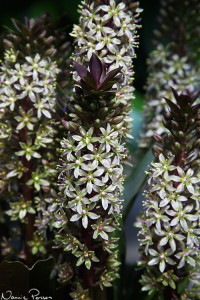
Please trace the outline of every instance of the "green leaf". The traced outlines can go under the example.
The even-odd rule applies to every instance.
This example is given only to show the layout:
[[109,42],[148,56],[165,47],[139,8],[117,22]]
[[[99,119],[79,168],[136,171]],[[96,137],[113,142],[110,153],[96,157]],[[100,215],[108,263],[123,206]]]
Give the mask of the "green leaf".
[[26,158],[29,162],[31,159],[31,155],[30,154],[26,154]]
[[175,283],[172,279],[171,281],[170,279],[169,284],[172,288],[173,289],[177,288],[176,287]]
[[36,181],[34,184],[34,188],[35,187],[37,191],[40,191],[40,186]]
[[19,123],[16,129],[19,130],[20,130],[26,125],[23,123]]
[[32,250],[32,254],[34,255],[38,252],[38,248],[37,247],[33,247]]
[[51,118],[51,115],[49,111],[44,109],[43,111],[42,109],[42,113],[48,118]]
[[[136,158],[138,162],[138,164],[134,167],[132,172],[130,176],[126,179],[124,189],[124,193],[123,198],[124,196],[123,211],[123,220],[125,220],[129,213],[131,209],[133,204],[146,180],[146,174],[145,172],[152,161],[153,161],[154,157],[152,153],[152,149],[150,149],[144,154],[142,149],[138,154]],[[143,157],[142,159],[140,158]]]
[[85,265],[88,270],[90,270],[91,266],[91,262],[88,258],[85,262]]
[[35,158],[41,158],[41,155],[37,152],[33,152],[32,156]]
[[49,186],[50,184],[47,180],[41,179],[40,178],[40,183],[45,186]]
[[154,258],[148,262],[148,266],[149,264],[150,266],[158,264],[159,260],[158,258]]
[[17,171],[15,170],[10,171],[7,175],[6,178],[10,178],[16,176],[17,175]]
[[63,225],[63,221],[56,221],[53,223],[53,227],[58,228],[58,229],[62,227]]
[[21,209],[23,210],[20,210],[19,214],[19,218],[22,219],[26,216],[26,209]]
[[185,276],[182,281],[178,284],[178,294],[181,294],[186,288],[188,284],[189,280],[187,276]]
[[83,257],[80,257],[77,262],[76,265],[77,266],[81,266],[79,265],[83,264],[84,260],[83,261]]
[[34,181],[32,180],[34,179],[30,179],[27,183],[27,185],[32,185]]
[[34,208],[30,207],[29,209],[28,207],[28,213],[33,214],[37,213],[36,212]]
[[39,249],[41,253],[46,254],[46,250],[44,246],[40,246]]

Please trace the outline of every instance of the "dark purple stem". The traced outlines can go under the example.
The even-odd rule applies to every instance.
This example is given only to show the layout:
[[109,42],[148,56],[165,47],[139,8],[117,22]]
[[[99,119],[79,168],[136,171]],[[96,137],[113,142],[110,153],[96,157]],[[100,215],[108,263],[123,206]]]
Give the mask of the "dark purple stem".
[[[22,164],[26,167],[27,171],[23,174],[22,179],[22,192],[25,202],[32,201],[32,189],[31,187],[27,185],[28,180],[30,180],[32,176],[31,177],[33,169],[32,171],[33,165],[32,167],[32,162],[27,160],[25,156],[23,156],[22,159]],[[34,229],[34,223],[35,219],[33,214],[28,214],[27,219],[27,223],[25,226],[25,237],[24,242],[25,240],[25,246],[24,244],[26,258],[27,260],[27,264],[31,265],[32,261],[32,255],[29,245],[28,247],[28,242],[33,239]],[[20,141],[25,143],[26,145],[28,142],[28,129],[26,126],[20,131],[19,136]],[[25,112],[27,112],[29,108],[29,103],[30,99],[26,98],[24,100],[24,108]]]

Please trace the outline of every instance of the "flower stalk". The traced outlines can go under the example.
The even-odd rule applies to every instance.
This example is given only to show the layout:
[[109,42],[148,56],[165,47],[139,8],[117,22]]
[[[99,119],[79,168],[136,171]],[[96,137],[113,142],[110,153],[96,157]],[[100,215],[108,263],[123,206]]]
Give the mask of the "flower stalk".
[[56,240],[57,246],[65,251],[66,255],[63,260],[68,260],[74,273],[72,281],[76,286],[76,290],[71,293],[72,299],[96,299],[94,295],[96,287],[104,288],[112,286],[112,282],[118,277],[118,271],[119,267],[117,245],[118,240],[114,235],[119,228],[122,201],[119,199],[123,189],[124,176],[122,163],[127,159],[127,151],[124,142],[130,132],[130,113],[132,104],[133,90],[132,84],[133,70],[132,59],[135,55],[133,49],[138,44],[136,33],[138,26],[135,22],[138,18],[140,11],[137,5],[132,9],[124,2],[110,0],[101,2],[97,1],[83,1],[80,7],[80,25],[75,25],[72,34],[75,38],[76,46],[72,59],[72,71],[74,83],[74,94],[67,105],[68,117],[63,123],[67,130],[67,137],[61,141],[61,160],[59,165],[60,207],[58,218],[54,225],[59,231]]

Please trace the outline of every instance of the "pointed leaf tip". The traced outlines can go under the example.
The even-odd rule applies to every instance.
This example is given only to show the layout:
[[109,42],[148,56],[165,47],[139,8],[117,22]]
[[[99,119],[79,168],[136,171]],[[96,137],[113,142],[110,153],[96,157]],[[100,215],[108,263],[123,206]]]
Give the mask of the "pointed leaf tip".
[[96,53],[93,53],[89,63],[89,66],[92,77],[94,80],[96,84],[97,87],[98,85],[99,81],[100,83],[101,74],[102,76],[103,67],[101,61],[95,54]]
[[102,84],[106,84],[110,81],[113,81],[115,78],[120,72],[122,68],[123,67],[119,67],[117,68],[112,70],[108,73],[106,75],[103,79],[102,77],[103,81],[102,79]]
[[164,97],[164,98],[167,103],[167,104],[171,111],[173,111],[175,113],[179,114],[180,112],[180,110],[178,106],[170,100],[169,99]]
[[74,62],[73,65],[74,69],[76,70],[78,74],[81,78],[82,80],[86,80],[85,79],[89,74],[88,69],[76,62]]
[[176,90],[171,86],[170,87],[171,89],[176,100],[177,100],[179,96]]

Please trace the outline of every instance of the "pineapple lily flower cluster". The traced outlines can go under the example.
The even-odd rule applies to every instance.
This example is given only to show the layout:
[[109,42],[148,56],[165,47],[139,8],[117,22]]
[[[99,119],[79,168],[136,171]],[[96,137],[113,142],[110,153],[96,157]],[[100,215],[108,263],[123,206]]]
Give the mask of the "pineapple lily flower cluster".
[[[91,58],[92,54],[95,53],[100,58],[102,58],[107,67],[108,71],[121,67],[123,76],[120,82],[115,83],[117,89],[116,98],[117,104],[122,111],[121,114],[123,116],[122,123],[122,129],[121,133],[123,137],[129,136],[131,124],[130,113],[134,89],[132,85],[134,71],[132,61],[135,56],[135,48],[138,47],[138,38],[137,31],[140,27],[139,22],[140,21],[139,16],[142,10],[138,6],[137,2],[131,5],[130,6],[126,0],[122,1],[106,0],[98,1],[83,1],[80,7],[80,24],[74,26],[74,29],[71,35],[74,37],[77,44],[73,58],[73,59],[79,63],[88,62]],[[78,80],[76,71],[74,74],[75,80]]]
[[[9,30],[4,39],[5,49],[4,58],[1,62],[0,69],[0,125],[2,132],[0,139],[0,146],[1,156],[0,163],[4,176],[4,187],[1,197],[0,206],[9,208],[5,213],[10,216],[11,221],[18,221],[9,227],[2,238],[2,251],[14,257],[22,257],[31,263],[33,253],[43,257],[46,252],[47,237],[46,233],[51,227],[52,214],[47,215],[46,211],[49,205],[48,199],[54,198],[56,191],[56,180],[57,176],[56,163],[56,152],[54,147],[59,147],[58,133],[59,123],[56,119],[56,89],[57,77],[60,72],[57,63],[56,44],[60,41],[63,46],[61,33],[59,41],[53,37],[54,32],[45,28],[52,22],[44,15],[37,19],[26,19],[24,25],[13,19],[15,31]],[[18,246],[9,253],[4,249],[6,236],[10,236],[7,245],[22,238],[22,246]],[[69,46],[65,43],[62,54],[67,55]],[[35,244],[39,245],[38,240],[40,244],[36,249]],[[22,237],[24,230],[26,234]],[[61,65],[64,60],[60,60]]]
[[[130,115],[134,98],[133,91],[135,49],[139,46],[138,31],[141,26],[139,2],[131,0],[81,0],[79,7],[80,18],[70,34],[74,39],[75,46],[72,53],[67,38],[67,28],[71,30],[66,16],[52,23],[47,14],[35,19],[25,18],[23,23],[13,19],[13,29],[8,28],[2,34],[0,69],[0,258],[0,276],[4,276],[0,283],[0,290],[9,282],[14,282],[9,275],[25,268],[30,287],[35,276],[32,272],[36,265],[42,270],[36,274],[45,277],[44,289],[48,288],[53,298],[78,300],[121,299],[132,299],[129,293],[134,293],[134,297],[164,300],[198,300],[200,293],[200,188],[199,148],[200,140],[200,105],[198,89],[199,75],[199,23],[200,0],[161,0],[159,31],[155,31],[155,49],[149,58],[146,94],[147,103],[144,110],[145,124],[138,151],[133,154],[140,162],[127,180],[128,185],[133,185],[133,191],[125,192],[126,202],[122,199],[125,179],[124,164],[130,164],[126,143],[131,137],[132,122]],[[148,179],[143,201],[144,211],[138,219],[140,260],[134,272],[142,274],[140,279],[141,287],[137,284],[127,290],[125,276],[129,279],[129,270],[126,265],[122,228],[133,202],[140,194],[145,178],[141,173],[151,154],[147,149],[152,146],[155,158],[146,174]],[[140,287],[150,295],[141,295]],[[24,262],[27,266],[21,268]]]
[[[154,146],[154,152],[156,157],[159,162],[152,163],[151,169],[148,173],[148,189],[145,193],[144,209],[144,213],[137,225],[141,228],[139,234],[141,260],[140,265],[146,267],[145,273],[142,277],[141,282],[143,286],[142,290],[150,293],[157,292],[164,295],[164,299],[191,299],[191,293],[195,294],[195,286],[190,281],[190,277],[197,271],[199,259],[199,250],[200,244],[199,237],[200,233],[199,224],[199,210],[200,206],[199,199],[199,184],[200,180],[199,157],[199,104],[197,97],[190,94],[179,94],[173,89],[174,96],[177,104],[167,99],[166,100],[169,111],[164,117],[163,123],[167,131],[167,135],[163,138],[159,135],[155,133],[155,138],[162,146]],[[187,279],[186,289],[181,291],[178,287],[182,281]]]
[[[110,104],[115,96],[115,90],[112,91],[112,86],[117,78],[120,69],[116,69],[111,71],[105,75],[105,79],[98,85],[95,77],[104,68],[101,62],[94,53],[90,61],[90,72],[83,66],[74,63],[74,67],[81,78],[79,85],[75,87],[77,101],[80,106],[82,99],[87,101],[89,107],[91,103],[97,106],[97,110],[93,108],[91,118],[94,118],[91,123],[87,120],[86,115],[82,114],[75,133],[70,131],[70,122],[65,124],[69,129],[69,137],[61,142],[62,148],[62,159],[60,165],[61,172],[59,176],[60,189],[62,196],[60,199],[60,213],[54,226],[61,229],[60,233],[57,237],[57,241],[58,245],[63,244],[64,250],[78,258],[74,266],[82,266],[84,276],[81,280],[81,269],[77,272],[80,278],[78,282],[86,288],[91,288],[96,284],[102,286],[110,286],[112,281],[117,277],[118,263],[112,264],[112,258],[116,257],[117,240],[112,237],[112,232],[119,228],[119,221],[121,209],[121,201],[119,197],[122,191],[123,178],[122,171],[123,173],[122,163],[126,157],[126,150],[119,140],[119,135],[114,126],[110,123],[104,124],[104,118],[101,122],[100,115],[106,97],[106,104]],[[70,147],[70,154],[65,150]],[[96,124],[94,120],[99,120]],[[65,247],[66,243],[70,246]],[[90,127],[92,123],[94,127]],[[66,222],[62,222],[65,218]]]
[[[117,238],[113,234],[119,227],[122,202],[120,198],[123,188],[124,177],[122,164],[127,158],[126,149],[123,142],[129,133],[131,104],[133,95],[132,78],[133,72],[132,59],[135,55],[133,47],[137,45],[136,31],[138,27],[137,22],[140,11],[137,4],[133,7],[118,1],[109,1],[83,1],[80,10],[80,25],[75,25],[72,35],[75,39],[76,44],[75,52],[72,56],[72,70],[75,87],[73,96],[67,105],[68,117],[63,123],[68,131],[67,137],[61,142],[62,149],[59,180],[60,192],[60,209],[54,226],[59,229],[56,239],[57,247],[66,250],[66,257],[63,263],[67,270],[72,267],[74,273],[73,280],[78,288],[71,294],[74,299],[78,299],[84,295],[85,299],[94,298],[94,287],[99,285],[102,289],[111,286],[114,279],[118,277]],[[66,261],[71,261],[67,265]],[[59,274],[60,281],[62,276]]]
[[196,38],[199,21],[198,12],[200,8],[199,0],[188,1],[186,0],[181,1],[177,0],[168,0],[166,1],[161,1],[161,7],[159,19],[160,31],[155,31],[156,43],[156,48],[150,55],[148,62],[148,77],[146,87],[146,104],[144,110],[144,118],[145,122],[144,127],[144,131],[141,136],[140,145],[141,148],[148,148],[150,144],[152,144],[154,131],[161,135],[163,135],[166,131],[166,129],[162,122],[162,116],[168,109],[164,99],[165,97],[170,99],[171,95],[168,87],[171,86],[176,90],[185,91],[189,90],[192,93],[197,90],[199,83],[199,78],[200,68],[197,53],[199,53],[199,45]]

